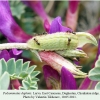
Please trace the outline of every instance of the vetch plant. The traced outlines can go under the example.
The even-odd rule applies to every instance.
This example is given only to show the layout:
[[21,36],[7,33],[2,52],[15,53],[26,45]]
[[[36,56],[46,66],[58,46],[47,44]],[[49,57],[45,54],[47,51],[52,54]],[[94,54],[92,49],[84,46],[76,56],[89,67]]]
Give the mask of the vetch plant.
[[[0,89],[4,90],[8,89],[29,90],[34,90],[38,89],[39,85],[38,87],[37,81],[39,81],[39,78],[36,78],[37,76],[40,72],[39,64],[41,64],[44,76],[46,83],[48,89],[78,89],[77,82],[74,78],[82,78],[84,79],[83,83],[80,83],[80,85],[79,89],[83,88],[87,89],[84,84],[86,84],[90,85],[90,81],[96,81],[94,86],[91,86],[96,89],[99,89],[100,85],[100,82],[96,85],[97,81],[100,81],[99,77],[99,46],[100,44],[97,43],[97,39],[88,31],[84,32],[79,32],[75,31],[77,19],[78,19],[79,1],[69,1],[69,5],[68,12],[66,18],[66,24],[70,27],[63,26],[62,24],[61,17],[57,17],[52,20],[52,22],[48,20],[48,16],[46,13],[41,1],[25,1],[19,2],[19,1],[15,3],[11,0],[10,5],[8,1],[0,1],[0,11],[2,11],[0,14],[0,32],[4,35],[6,39],[6,43],[2,42],[0,45]],[[35,18],[33,14],[32,16],[26,14],[27,11],[29,11],[32,15],[34,11],[43,19],[42,23],[46,32],[41,33],[41,35],[37,35],[37,33],[29,35],[22,30],[24,29],[20,28],[25,26],[22,23],[27,19],[33,24],[27,23],[27,25],[34,25],[33,22],[37,21],[32,21]],[[89,59],[87,52],[83,51],[83,47],[88,44],[91,44],[92,46],[97,48],[98,46],[98,51],[97,56],[95,62],[95,67],[88,73],[81,70],[82,66],[79,63],[81,59]],[[28,51],[31,51],[31,56],[28,58],[23,57],[22,54],[24,50]],[[69,16],[71,14],[75,23],[74,24],[70,23],[71,19]],[[35,61],[36,57],[32,57],[33,53],[34,54],[39,58],[38,63]],[[18,14],[18,12],[19,8],[23,9]],[[36,66],[39,71],[35,71]],[[30,27],[35,31],[36,28]],[[73,8],[73,4],[75,4],[75,9]],[[86,83],[85,80],[89,80]],[[38,9],[39,6],[41,10]],[[30,10],[31,7],[33,11]],[[16,7],[13,6],[16,4]],[[26,54],[27,56],[29,52]],[[23,5],[26,4],[26,6]],[[75,15],[75,20],[74,18]],[[21,50],[16,50],[19,49]]]
[[[37,83],[38,79],[36,77],[39,73],[39,71],[35,71],[33,70],[37,67],[35,66],[34,65],[29,67],[30,62],[25,62],[24,64],[22,59],[18,59],[16,62],[14,58],[11,59],[10,58],[7,62],[3,59],[0,60],[0,72],[1,70],[0,74],[1,78],[0,76],[0,86],[1,84],[0,88],[1,87],[0,89],[7,89],[9,88],[9,89],[12,88],[14,89],[13,85],[9,83],[11,82],[9,81],[16,80],[14,79],[22,80],[22,86],[19,87],[19,89],[23,89],[25,90],[32,89],[36,89],[38,88]],[[5,84],[4,85],[5,81],[6,79],[6,84]],[[6,87],[4,86],[6,85]],[[9,87],[10,86],[10,88]]]

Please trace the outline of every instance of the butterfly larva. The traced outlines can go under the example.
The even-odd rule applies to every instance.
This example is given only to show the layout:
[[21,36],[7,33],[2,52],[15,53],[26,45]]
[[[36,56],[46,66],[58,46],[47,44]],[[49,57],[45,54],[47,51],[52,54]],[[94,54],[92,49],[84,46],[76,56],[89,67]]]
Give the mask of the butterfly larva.
[[63,32],[58,32],[53,34],[49,34],[38,36],[36,36],[29,40],[27,43],[29,47],[29,48],[38,50],[42,51],[41,50],[49,51],[62,50],[70,49],[68,50],[72,49],[76,49],[76,48],[78,44],[78,38],[75,34]]

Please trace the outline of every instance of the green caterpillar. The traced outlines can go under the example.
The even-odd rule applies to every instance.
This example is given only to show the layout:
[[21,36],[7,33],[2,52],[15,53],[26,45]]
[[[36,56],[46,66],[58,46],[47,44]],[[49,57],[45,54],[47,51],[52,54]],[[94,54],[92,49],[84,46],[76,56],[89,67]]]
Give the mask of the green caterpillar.
[[86,53],[84,51],[76,49],[78,46],[79,45],[83,46],[83,45],[87,43],[91,43],[95,45],[97,45],[97,42],[95,38],[91,34],[83,32],[78,32],[75,34],[76,33],[62,32],[58,32],[53,34],[49,34],[38,36],[36,36],[31,39],[27,41],[27,44],[30,49],[34,49],[40,51],[53,51],[59,54],[64,57],[72,57],[70,58],[77,57],[87,57]]
[[50,51],[63,50],[70,49],[68,50],[72,49],[76,49],[76,48],[78,44],[78,38],[75,34],[63,32],[58,32],[54,34],[40,35],[42,36],[36,36],[29,40],[27,43],[29,47],[29,48],[34,49],[41,51],[45,50],[46,51]]

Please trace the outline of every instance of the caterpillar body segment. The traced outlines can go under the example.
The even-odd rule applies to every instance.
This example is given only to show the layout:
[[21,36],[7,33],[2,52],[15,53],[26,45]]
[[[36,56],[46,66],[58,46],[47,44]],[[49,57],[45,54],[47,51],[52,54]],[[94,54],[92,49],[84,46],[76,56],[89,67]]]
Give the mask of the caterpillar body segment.
[[53,34],[49,34],[38,36],[36,36],[29,40],[27,43],[29,47],[29,48],[34,49],[41,51],[43,50],[47,51],[51,51],[64,50],[76,49],[78,44],[78,38],[75,34],[63,32],[58,32]]

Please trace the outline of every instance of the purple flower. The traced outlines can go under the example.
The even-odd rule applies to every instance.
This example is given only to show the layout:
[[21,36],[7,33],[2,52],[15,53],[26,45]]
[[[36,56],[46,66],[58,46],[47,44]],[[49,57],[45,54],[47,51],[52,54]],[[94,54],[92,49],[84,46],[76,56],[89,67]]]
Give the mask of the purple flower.
[[97,26],[93,28],[88,30],[87,32],[91,33],[92,35],[96,35],[100,33],[100,24],[98,25]]
[[7,50],[4,50],[0,51],[0,59],[4,58],[7,62],[10,58],[10,55],[8,51]]
[[32,36],[27,35],[19,26],[14,20],[11,13],[10,6],[8,1],[0,1],[0,32],[5,35],[8,39],[9,41],[14,42],[25,42]]
[[[63,86],[63,90],[65,86],[65,89],[76,89],[76,83],[73,76],[73,75],[78,73],[77,72],[76,70],[77,70],[75,66],[67,60],[62,57],[59,55],[53,52],[40,52],[39,54],[42,60],[48,64],[48,65],[52,67],[51,69],[57,71],[59,73],[60,77],[60,79],[62,80],[61,83],[62,87]],[[71,86],[71,84],[69,84],[65,83],[69,81],[70,78],[70,82],[71,82],[75,85]],[[49,73],[50,69],[49,71],[48,69],[43,71],[45,72],[43,73]],[[47,78],[44,79],[48,79],[49,78],[48,74],[47,75],[45,74],[43,75]],[[64,67],[66,69],[64,73],[63,72],[62,68]],[[66,78],[65,80],[62,76],[66,76]],[[54,77],[54,76],[55,75],[51,74],[52,77]],[[55,78],[53,79],[56,80]],[[46,69],[46,65],[45,68]],[[46,72],[44,71],[48,71]],[[49,81],[48,83],[50,83]],[[62,85],[63,83],[64,85]],[[60,87],[59,89],[61,89]],[[66,75],[65,74],[66,72]],[[48,84],[47,85],[48,87]]]
[[20,56],[22,52],[21,50],[19,51],[15,49],[16,50],[10,50],[9,52],[6,50],[4,50],[0,51],[0,59],[4,58],[7,62],[10,58],[14,58],[17,59],[19,55]]
[[19,90],[19,88],[21,85],[18,79],[13,79],[15,80],[11,80],[10,84],[12,88],[13,85],[13,88]]
[[69,0],[69,8],[72,13],[75,13],[76,12],[78,7],[79,1],[75,1]]
[[61,16],[60,18],[59,16],[57,17],[52,21],[49,32],[51,34],[57,32],[66,32],[67,31],[72,32],[72,30],[71,29],[64,26],[62,26]]
[[61,83],[61,89],[77,89],[77,87],[75,79],[74,79],[72,74],[70,73],[71,72],[65,69],[67,68],[63,67],[62,66],[61,73],[61,81],[62,85]]
[[19,58],[21,58],[21,55],[23,51],[21,50],[13,49],[9,51],[10,55],[10,58],[15,58],[17,60]]
[[[75,80],[72,73],[74,73],[75,69],[75,67],[70,63],[62,57],[57,54],[56,54],[53,52],[40,52],[40,56],[42,59],[43,60],[48,64],[51,66],[45,65],[43,66],[44,78],[45,76],[46,83],[48,88],[51,89],[77,89],[76,81]],[[50,28],[49,33],[51,34],[57,32],[64,32],[68,31],[72,32],[73,31],[69,28],[62,26],[61,22],[61,18],[60,17],[56,17],[52,22],[50,27],[49,30]]]
[[49,89],[53,89],[51,88],[56,89],[60,89],[60,74],[54,69],[50,66],[48,65],[44,65],[43,68],[44,77],[46,81],[47,87]]
[[74,79],[72,74],[67,70],[66,69],[65,67],[62,67],[61,71],[61,75],[54,69],[50,66],[49,65],[45,65],[43,66],[44,78],[45,78],[48,89],[64,89],[62,90],[67,89],[77,89],[76,84],[76,83],[75,79]]
[[79,0],[75,1],[69,0],[69,4],[66,16],[66,26],[70,27],[74,32],[76,29],[78,16],[79,6],[78,7],[79,3]]
[[96,84],[97,84],[97,81],[93,81],[91,80],[87,77],[86,77],[81,84],[79,88],[80,90],[93,89],[94,89]]
[[50,28],[50,24],[47,19],[46,21],[45,19],[44,24],[44,30],[45,28],[46,32],[49,32]]

